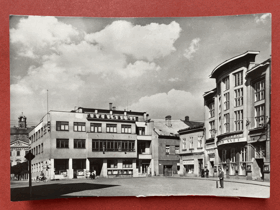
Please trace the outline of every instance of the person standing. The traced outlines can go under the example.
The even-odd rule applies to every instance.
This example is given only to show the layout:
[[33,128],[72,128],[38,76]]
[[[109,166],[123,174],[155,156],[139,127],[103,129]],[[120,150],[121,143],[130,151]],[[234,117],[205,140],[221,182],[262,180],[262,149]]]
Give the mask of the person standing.
[[209,171],[206,165],[205,168],[205,177],[208,178],[209,176]]
[[224,173],[220,167],[219,168],[219,175],[218,175],[220,182],[220,188],[224,188]]

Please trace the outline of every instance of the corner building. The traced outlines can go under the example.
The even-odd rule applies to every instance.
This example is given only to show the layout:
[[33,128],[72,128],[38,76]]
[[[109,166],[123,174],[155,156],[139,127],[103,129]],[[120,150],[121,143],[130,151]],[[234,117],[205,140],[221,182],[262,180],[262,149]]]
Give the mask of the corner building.
[[255,64],[255,57],[259,52],[248,51],[222,63],[213,70],[210,77],[216,79],[216,88],[204,94],[206,139],[205,141],[206,149],[206,158],[209,164],[214,166],[213,176],[217,176],[217,167],[220,166],[224,171],[227,178],[233,177],[257,180],[269,180],[270,169],[270,86],[270,59],[260,64]]
[[[151,131],[150,127],[151,123],[148,120],[148,115],[144,112],[123,111],[117,110],[110,104],[110,109],[79,108],[73,111],[68,112],[60,111],[50,111],[33,130],[28,134],[31,141],[31,150],[35,157],[32,161],[32,176],[34,180],[42,171],[50,179],[85,178],[89,172],[96,171],[97,176],[104,177],[136,177],[141,167],[138,160],[142,158],[145,159],[145,164],[151,167],[151,155],[150,151],[151,141]],[[138,153],[138,147],[141,147],[142,150],[147,152]]]

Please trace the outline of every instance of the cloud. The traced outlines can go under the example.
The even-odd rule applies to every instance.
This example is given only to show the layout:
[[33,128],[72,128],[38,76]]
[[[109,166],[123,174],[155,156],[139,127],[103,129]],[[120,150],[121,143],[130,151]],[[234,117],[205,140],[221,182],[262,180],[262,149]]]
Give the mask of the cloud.
[[103,48],[107,51],[111,51],[133,56],[136,59],[146,59],[149,61],[169,55],[172,52],[176,50],[173,44],[178,39],[180,35],[181,29],[178,23],[174,21],[169,24],[169,25],[153,23],[143,26],[138,25],[134,25],[127,21],[116,21],[101,31],[96,33],[86,35],[85,40],[86,40],[92,43],[97,43]]
[[259,23],[257,24],[262,23],[266,23],[267,20],[271,18],[271,14],[269,13],[265,13],[267,14],[264,14],[260,16],[256,16],[255,19],[256,23]]
[[133,64],[128,64],[127,67],[119,71],[119,74],[126,78],[138,77],[147,72],[152,71],[158,71],[162,68],[153,62],[149,63],[150,62],[138,61],[137,61]]
[[189,60],[193,58],[193,54],[199,49],[199,46],[200,38],[196,38],[192,40],[190,46],[185,50],[184,55],[188,60],[189,58]]
[[168,81],[172,82],[176,82],[180,80],[179,78],[169,78]]
[[203,109],[203,100],[202,96],[198,97],[188,92],[181,90],[177,90],[173,89],[166,93],[158,93],[153,95],[140,98],[138,102],[134,103],[129,106],[129,109],[134,110],[145,111],[148,113],[153,113],[152,118],[163,118],[166,116],[162,116],[162,113],[165,113],[165,115],[171,115],[173,119],[183,119],[185,115],[189,116],[194,120],[199,120],[203,121],[204,117],[203,116],[203,112],[200,111]]

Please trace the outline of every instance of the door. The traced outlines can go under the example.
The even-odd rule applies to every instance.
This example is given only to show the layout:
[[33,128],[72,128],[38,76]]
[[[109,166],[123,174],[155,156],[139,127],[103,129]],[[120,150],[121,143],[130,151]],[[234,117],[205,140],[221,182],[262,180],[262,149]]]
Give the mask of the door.
[[164,165],[164,176],[172,176],[172,165]]
[[264,173],[263,169],[264,163],[262,158],[258,158],[260,159],[256,159],[256,161],[259,167],[260,173],[260,178],[263,179],[264,177]]

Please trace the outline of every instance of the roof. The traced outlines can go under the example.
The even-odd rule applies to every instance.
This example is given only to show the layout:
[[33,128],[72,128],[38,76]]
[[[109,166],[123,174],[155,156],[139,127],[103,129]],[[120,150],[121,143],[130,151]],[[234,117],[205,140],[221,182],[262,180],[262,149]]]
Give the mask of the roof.
[[185,129],[183,128],[188,128],[189,126],[185,124],[182,120],[170,120],[171,124],[171,125],[169,128],[166,124],[166,121],[163,119],[152,119],[153,122],[154,120],[154,130],[158,135],[163,136],[178,136],[178,130]]
[[185,133],[188,133],[200,131],[204,129],[204,123],[200,122],[196,122],[190,121],[188,122],[192,125],[188,128],[182,129],[177,132],[181,134]]
[[220,64],[213,70],[209,76],[211,78],[216,78],[220,73],[228,68],[229,68],[233,65],[237,63],[239,63],[245,60],[246,61],[252,62],[254,61],[257,54],[259,54],[259,51],[246,51],[246,52],[242,54],[229,59]]
[[[95,112],[95,110],[98,110],[98,112],[106,113],[110,113],[110,111],[112,111],[117,114],[124,114],[122,113],[127,112],[127,114],[138,115],[142,115],[146,113],[147,112],[140,112],[128,110],[124,111],[126,110],[114,110],[106,109],[92,108],[78,107],[78,109],[82,109],[82,113]],[[71,112],[76,112],[76,110],[72,110]]]
[[247,75],[253,72],[255,72],[255,71],[264,67],[265,69],[269,64],[270,66],[271,60],[270,58],[261,63],[256,65],[250,69],[248,69],[246,73]]
[[197,128],[204,127],[204,122],[189,121],[185,121],[183,122],[189,126],[190,127],[186,129]]
[[16,140],[19,140],[29,143],[29,139],[28,136],[29,132],[34,128],[31,127],[25,128],[11,127],[10,130],[10,142],[12,142]]

